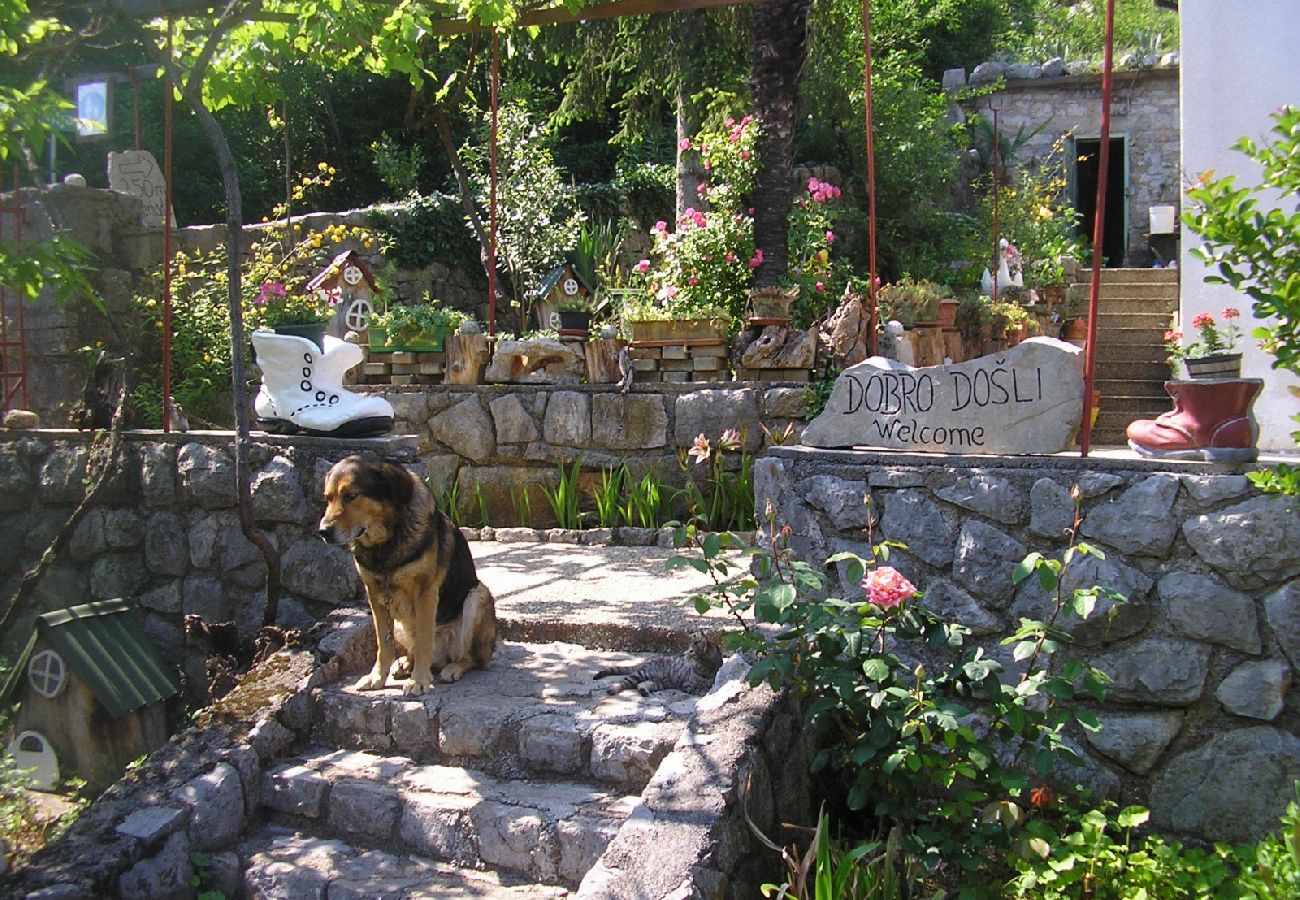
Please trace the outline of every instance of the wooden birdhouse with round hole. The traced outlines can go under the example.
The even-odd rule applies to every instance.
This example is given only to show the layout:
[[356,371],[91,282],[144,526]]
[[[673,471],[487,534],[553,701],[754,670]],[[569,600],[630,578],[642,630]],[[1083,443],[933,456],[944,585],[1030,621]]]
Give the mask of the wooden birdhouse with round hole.
[[371,269],[354,249],[339,254],[319,273],[308,282],[306,288],[334,307],[335,311],[327,326],[327,333],[341,338],[349,331],[364,333],[376,309],[378,288]]
[[563,310],[590,310],[593,289],[571,264],[565,263],[554,268],[545,276],[536,294],[536,307],[538,327],[545,329],[560,330],[559,312]]

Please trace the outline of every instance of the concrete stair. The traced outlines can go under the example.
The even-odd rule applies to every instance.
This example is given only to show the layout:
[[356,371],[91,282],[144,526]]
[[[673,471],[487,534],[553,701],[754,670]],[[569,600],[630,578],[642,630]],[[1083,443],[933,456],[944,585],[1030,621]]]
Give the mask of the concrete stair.
[[502,642],[490,667],[419,697],[404,696],[397,688],[362,693],[349,687],[352,677],[320,689],[310,744],[263,772],[261,795],[265,827],[241,844],[245,892],[251,897],[558,897],[577,887],[640,800],[640,792],[681,735],[698,698],[673,690],[642,697],[634,691],[611,695],[591,675],[603,667],[641,664],[655,654],[593,650],[573,644]]
[[1162,384],[1171,376],[1164,348],[1164,333],[1170,326],[1172,312],[1177,306],[1179,294],[1177,269],[1103,269],[1100,286],[1095,367],[1095,388],[1099,393],[1100,412],[1092,433],[1092,442],[1094,446],[1126,445],[1125,428],[1134,419],[1151,418],[1171,408]]

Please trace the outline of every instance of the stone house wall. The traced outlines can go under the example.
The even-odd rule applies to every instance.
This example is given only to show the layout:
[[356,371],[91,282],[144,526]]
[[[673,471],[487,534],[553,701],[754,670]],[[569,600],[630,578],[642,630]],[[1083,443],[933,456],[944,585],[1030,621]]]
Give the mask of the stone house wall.
[[[1033,578],[1013,588],[1011,570],[1029,551],[1060,555],[1073,520],[1072,487],[1083,492],[1080,537],[1105,551],[1105,560],[1082,556],[1064,576],[1068,588],[1097,584],[1125,594],[1130,602],[1108,609],[1104,600],[1090,619],[1061,618],[1076,643],[1064,653],[1084,658],[1113,678],[1104,704],[1095,709],[1104,726],[1098,733],[1072,735],[1088,766],[1084,780],[1100,795],[1149,806],[1157,829],[1217,840],[1244,841],[1274,829],[1300,775],[1300,714],[1288,694],[1300,655],[1300,500],[1261,495],[1238,470],[1201,464],[1096,459],[947,457],[778,447],[755,463],[756,506],[771,500],[793,532],[792,550],[799,559],[822,560],[841,550],[867,555],[867,510],[878,516],[871,540],[899,540],[908,546],[889,560],[925,593],[928,606],[966,625],[993,656],[1011,665],[1009,650],[998,642],[1023,618],[1042,618],[1050,613],[1050,601]],[[861,594],[859,585],[841,584],[846,596]]]
[[[1110,260],[1110,265],[1145,267],[1153,261],[1146,236],[1150,228],[1149,208],[1154,205],[1181,205],[1179,73],[1176,53],[1146,68],[1117,68],[1113,75],[1111,137],[1127,139],[1127,255],[1125,260]],[[1054,143],[1063,135],[1095,140],[1099,137],[1101,104],[1100,73],[1078,63],[1040,66],[984,63],[970,74],[970,87],[986,86],[1001,78],[1005,79],[998,91],[963,104],[967,113],[988,116],[990,105],[1000,107],[999,127],[1004,135],[1015,135],[1022,126],[1026,134],[1047,124],[1016,153],[1015,165],[1028,167],[1048,157]],[[1072,175],[1072,147],[1067,144],[1064,162]]]

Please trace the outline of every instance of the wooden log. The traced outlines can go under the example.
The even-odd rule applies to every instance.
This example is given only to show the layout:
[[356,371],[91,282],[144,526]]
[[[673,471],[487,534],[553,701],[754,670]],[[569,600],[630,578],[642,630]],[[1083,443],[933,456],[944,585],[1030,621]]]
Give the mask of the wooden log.
[[620,343],[616,338],[589,340],[585,345],[585,353],[588,383],[597,384],[619,383],[622,379],[618,363]]
[[447,361],[445,380],[447,384],[470,385],[477,385],[482,383],[483,374],[491,355],[488,338],[481,334],[458,334],[448,336],[445,342]]

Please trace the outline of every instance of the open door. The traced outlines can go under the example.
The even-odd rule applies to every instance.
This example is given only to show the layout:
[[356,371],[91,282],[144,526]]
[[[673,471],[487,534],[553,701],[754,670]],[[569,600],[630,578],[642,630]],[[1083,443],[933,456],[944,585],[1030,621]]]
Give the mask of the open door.
[[[1110,137],[1107,186],[1102,252],[1107,267],[1122,267],[1128,257],[1127,236],[1128,232],[1126,196],[1127,192],[1127,164],[1126,141],[1125,137]],[[1100,139],[1075,139],[1073,182],[1074,204],[1081,215],[1076,230],[1090,242],[1092,236],[1097,205],[1096,196],[1100,164]]]

